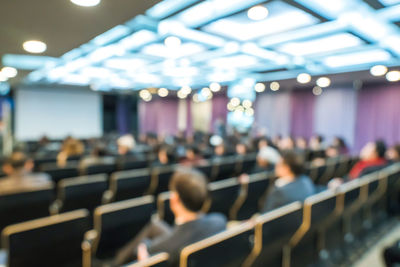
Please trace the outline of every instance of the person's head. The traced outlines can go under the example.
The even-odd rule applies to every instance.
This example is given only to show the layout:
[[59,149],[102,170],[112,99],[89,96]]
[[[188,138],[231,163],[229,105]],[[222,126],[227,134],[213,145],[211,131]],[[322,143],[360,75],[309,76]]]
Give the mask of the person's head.
[[340,154],[339,147],[333,146],[329,146],[325,151],[326,156],[329,158],[334,158],[339,156]]
[[17,172],[26,171],[31,172],[34,166],[33,161],[28,158],[24,153],[20,152],[14,152],[5,162],[3,166],[3,170],[5,174],[10,175]]
[[205,176],[200,172],[199,172],[192,169],[182,168],[176,171],[173,175],[169,184],[169,188],[171,193],[170,204],[171,209],[174,214],[176,218],[185,214],[192,213],[200,213],[202,208],[208,197],[208,191],[207,180]]
[[215,155],[219,156],[223,156],[225,153],[225,145],[222,143],[220,144],[216,146],[215,145],[214,151]]
[[245,155],[247,152],[247,146],[243,143],[238,143],[236,146],[236,153],[239,155]]
[[363,148],[360,153],[360,158],[363,160],[372,160],[385,157],[384,156],[386,151],[386,146],[384,142],[380,140],[376,141],[367,143]]
[[266,167],[271,164],[275,165],[276,164],[278,163],[281,157],[280,156],[279,152],[273,148],[267,146],[262,148],[257,155],[257,162],[258,166],[262,167]]
[[119,156],[120,155],[125,155],[131,151],[134,147],[135,145],[135,141],[133,136],[129,134],[121,136],[117,141],[118,151]]
[[313,136],[312,136],[310,140],[310,144],[309,144],[311,149],[313,150],[317,150],[321,149],[322,143],[324,140],[322,136],[320,135],[315,135]]
[[282,139],[281,139],[279,143],[279,149],[282,150],[293,150],[295,147],[294,141],[292,137],[287,137]]
[[160,163],[164,164],[168,164],[172,157],[170,148],[168,146],[164,145],[162,146],[160,146],[158,150],[158,159]]
[[186,148],[186,158],[190,160],[194,160],[198,157],[200,152],[198,148],[194,146],[189,146],[187,147]]
[[257,144],[258,150],[260,150],[265,147],[268,147],[269,145],[268,139],[266,138],[263,138],[259,139]]
[[385,156],[388,160],[396,162],[400,161],[400,144],[396,144],[396,145],[391,147],[391,148],[386,151],[386,155]]
[[82,142],[76,139],[70,138],[68,138],[64,143],[62,149],[66,156],[78,156],[83,154],[85,148]]
[[307,149],[307,141],[304,137],[300,137],[296,139],[296,147],[300,149]]
[[281,159],[279,161],[276,165],[275,170],[277,176],[280,177],[297,177],[302,174],[303,174],[304,162],[304,161],[303,157],[299,154],[291,151],[287,151],[282,153]]
[[332,144],[334,147],[341,148],[339,149],[345,148],[347,147],[345,142],[343,138],[339,137],[334,137]]

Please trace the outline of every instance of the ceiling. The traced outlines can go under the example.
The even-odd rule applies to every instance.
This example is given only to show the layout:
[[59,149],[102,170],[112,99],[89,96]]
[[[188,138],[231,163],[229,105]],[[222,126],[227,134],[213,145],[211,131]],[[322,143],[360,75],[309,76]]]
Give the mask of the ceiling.
[[[47,44],[47,51],[41,56],[55,57],[59,57],[70,50],[87,42],[96,36],[119,24],[123,23],[135,16],[142,13],[161,0],[132,1],[130,0],[103,0],[99,6],[88,8],[77,6],[68,0],[14,0],[10,1],[2,0],[0,11],[0,34],[1,38],[0,47],[0,59],[6,54],[28,55],[30,53],[25,52],[22,47],[23,42],[33,39],[41,40]],[[12,82],[18,81],[30,70],[24,71],[19,68],[19,74]]]
[[[248,80],[265,82],[291,79],[304,72],[317,76],[367,70],[378,63],[391,67],[400,66],[400,0],[246,0],[165,0],[155,5],[155,1],[104,0],[100,6],[93,8],[83,8],[75,6],[68,1],[36,0],[34,4],[30,1],[14,0],[2,5],[0,12],[0,33],[7,41],[0,43],[0,53],[22,54],[21,45],[25,39],[36,38],[44,41],[50,46],[45,55],[58,59],[43,59],[48,65],[29,74],[26,83],[88,85],[96,90],[107,91],[114,89],[129,90],[150,87],[166,87],[176,90],[183,86],[199,88],[213,82],[218,82],[224,85],[231,85],[247,79],[243,84],[250,84]],[[266,19],[255,21],[248,18],[247,11],[255,5],[265,6],[270,13]],[[182,44],[168,47],[164,44],[165,39],[172,36],[180,38]]]

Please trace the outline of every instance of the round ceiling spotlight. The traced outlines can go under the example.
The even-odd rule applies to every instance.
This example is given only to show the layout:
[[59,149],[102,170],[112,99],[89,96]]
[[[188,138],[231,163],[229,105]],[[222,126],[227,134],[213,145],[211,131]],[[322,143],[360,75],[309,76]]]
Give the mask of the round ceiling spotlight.
[[302,73],[297,76],[297,81],[302,84],[306,84],[310,82],[311,80],[311,76],[307,73]]
[[17,69],[16,69],[12,67],[3,67],[1,71],[2,74],[9,78],[13,78],[17,76],[18,72]]
[[23,43],[23,46],[24,50],[30,53],[34,53],[37,54],[45,52],[47,48],[47,45],[43,42],[36,40],[31,40]]
[[329,87],[331,83],[331,80],[327,77],[321,77],[317,79],[316,84],[320,87],[322,88]]
[[181,45],[181,41],[178,37],[174,36],[171,36],[167,37],[164,41],[165,46],[169,48],[177,48]]
[[0,82],[5,82],[9,79],[8,78],[6,75],[1,72],[0,73]]
[[87,7],[97,6],[101,1],[102,0],[71,0],[71,2],[77,5]]
[[386,79],[391,82],[395,82],[400,81],[400,71],[394,70],[396,71],[391,71],[386,74]]
[[370,70],[371,75],[375,76],[379,77],[377,76],[382,76],[386,74],[388,70],[388,68],[386,66],[382,65],[375,65],[377,66],[373,66]]
[[152,96],[149,90],[145,89],[143,91],[142,89],[139,93],[139,95],[144,101],[148,102],[151,101],[152,97]]
[[270,89],[273,91],[278,91],[280,88],[280,84],[277,82],[272,82],[270,85]]
[[249,9],[247,14],[250,19],[253,20],[258,21],[263,20],[267,17],[269,13],[268,9],[264,6],[260,5],[258,5]]
[[158,91],[158,95],[161,97],[165,97],[168,96],[169,92],[168,89],[164,88],[160,88]]
[[255,86],[255,91],[259,93],[264,92],[266,87],[265,84],[261,83],[257,83]]
[[212,82],[214,83],[211,83],[209,88],[210,88],[212,92],[217,92],[221,90],[221,85],[218,83]]
[[312,91],[315,96],[317,96],[321,95],[323,91],[321,87],[317,86],[315,86]]

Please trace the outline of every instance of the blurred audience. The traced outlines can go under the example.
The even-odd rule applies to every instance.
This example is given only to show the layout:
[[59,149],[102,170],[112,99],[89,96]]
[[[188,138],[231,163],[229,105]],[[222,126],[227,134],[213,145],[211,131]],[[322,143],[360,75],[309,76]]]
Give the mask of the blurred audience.
[[79,167],[82,171],[89,167],[94,165],[107,164],[112,164],[115,162],[115,158],[111,156],[108,156],[108,153],[104,144],[97,144],[95,148],[93,150],[91,154],[91,155],[83,157],[79,163]]
[[24,153],[20,152],[14,152],[5,162],[3,166],[3,170],[7,177],[0,179],[0,193],[15,193],[47,186],[52,184],[50,176],[46,174],[42,173],[32,173],[34,165],[33,161],[27,157]]
[[122,156],[131,155],[135,146],[136,143],[134,138],[132,135],[128,134],[126,135],[124,135],[119,138],[118,137],[117,143],[118,151],[118,155]]
[[363,148],[360,153],[360,159],[351,170],[349,174],[349,179],[354,179],[375,171],[387,165],[388,161],[384,158],[386,150],[386,146],[384,142],[380,140],[376,141],[367,143]]
[[120,250],[115,259],[115,265],[119,266],[135,259],[143,260],[154,254],[161,252],[166,252],[170,254],[169,262],[169,266],[179,266],[179,255],[182,248],[188,245],[225,230],[226,226],[226,218],[220,214],[203,214],[201,210],[208,197],[208,193],[207,180],[204,175],[196,171],[187,169],[179,169],[173,176],[170,183],[170,192],[171,190],[170,205],[171,209],[175,217],[175,225],[173,228],[164,222],[158,220],[154,220],[147,226],[130,242],[125,247]]
[[73,137],[67,137],[62,146],[61,150],[57,156],[57,165],[60,167],[65,167],[67,163],[68,159],[79,157],[84,154],[85,148],[84,144],[80,140],[72,138]]
[[267,196],[262,211],[266,212],[296,201],[302,201],[317,192],[316,188],[309,177],[303,174],[304,163],[303,158],[299,153],[289,152],[283,152],[281,158],[275,167],[275,171],[277,178],[272,189]]
[[278,151],[271,147],[267,146],[261,148],[257,155],[256,161],[256,165],[254,167],[250,172],[251,173],[256,173],[275,170],[273,169],[275,168],[275,164],[277,164],[280,159],[280,155]]

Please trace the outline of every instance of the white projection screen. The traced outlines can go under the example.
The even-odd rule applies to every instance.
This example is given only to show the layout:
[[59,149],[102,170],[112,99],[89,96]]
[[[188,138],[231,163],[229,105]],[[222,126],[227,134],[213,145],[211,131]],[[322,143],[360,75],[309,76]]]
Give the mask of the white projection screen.
[[86,138],[99,137],[103,135],[102,124],[102,98],[101,94],[87,90],[72,88],[21,88],[16,90],[15,101],[15,132],[17,140],[24,141],[31,141],[40,139],[44,135],[51,139],[62,139],[69,135],[78,138]]

